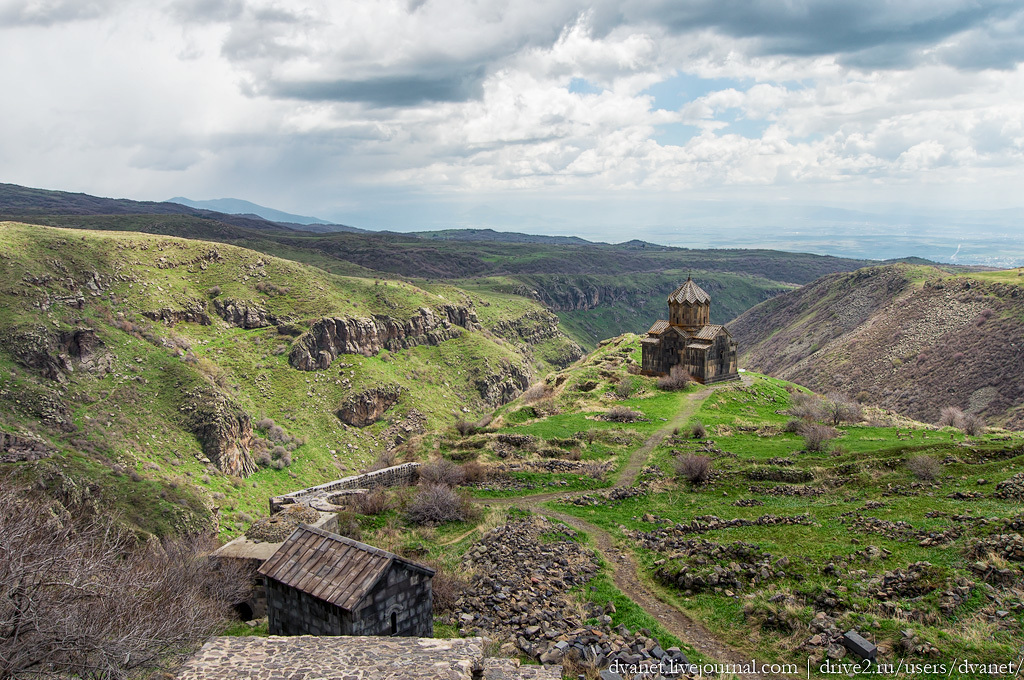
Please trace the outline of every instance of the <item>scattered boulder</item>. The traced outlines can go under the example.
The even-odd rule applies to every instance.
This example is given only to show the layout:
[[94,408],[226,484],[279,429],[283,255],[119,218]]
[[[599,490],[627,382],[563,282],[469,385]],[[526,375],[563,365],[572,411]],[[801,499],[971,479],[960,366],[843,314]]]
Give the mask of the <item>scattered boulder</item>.
[[224,473],[245,478],[257,471],[257,466],[250,454],[254,437],[250,418],[243,409],[226,396],[209,386],[201,386],[185,393],[184,402],[179,408],[185,419],[187,426],[198,439],[206,457]]
[[347,399],[336,412],[337,417],[346,424],[357,427],[363,427],[373,424],[382,418],[384,413],[399,401],[402,389],[395,385],[385,385],[370,389],[352,396]]

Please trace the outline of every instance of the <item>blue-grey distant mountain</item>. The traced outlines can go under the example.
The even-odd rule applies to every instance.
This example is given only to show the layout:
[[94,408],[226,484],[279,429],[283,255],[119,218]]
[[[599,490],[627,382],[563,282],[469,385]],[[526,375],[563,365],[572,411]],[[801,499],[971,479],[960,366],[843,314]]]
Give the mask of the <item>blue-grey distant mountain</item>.
[[318,218],[293,214],[259,205],[242,199],[226,198],[207,200],[194,200],[183,197],[174,197],[167,201],[195,208],[210,210],[227,214],[242,215],[255,215],[274,222],[304,225],[327,225],[331,223]]

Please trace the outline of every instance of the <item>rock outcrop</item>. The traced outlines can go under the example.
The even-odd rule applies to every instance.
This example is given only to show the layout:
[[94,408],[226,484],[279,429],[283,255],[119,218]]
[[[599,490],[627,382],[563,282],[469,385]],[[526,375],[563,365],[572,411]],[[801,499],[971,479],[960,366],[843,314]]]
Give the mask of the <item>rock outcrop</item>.
[[162,308],[158,310],[142,312],[143,316],[155,321],[160,321],[169,326],[173,326],[177,323],[184,322],[197,323],[201,325],[211,325],[212,321],[207,311],[205,302],[201,300],[188,300],[181,309]]
[[503,405],[513,400],[530,386],[530,376],[528,372],[516,364],[504,360],[499,370],[493,373],[481,377],[474,381],[474,385],[485,402],[493,406]]
[[254,473],[257,467],[250,454],[253,437],[251,420],[244,410],[224,395],[209,387],[200,387],[185,393],[185,402],[180,408],[189,429],[197,438],[206,457],[222,471],[227,474],[244,478]]
[[349,397],[336,412],[337,417],[343,422],[351,426],[364,427],[372,424],[380,420],[385,412],[397,403],[401,395],[401,387],[393,385],[384,385],[379,387],[373,388]]
[[295,340],[289,356],[290,363],[294,368],[307,371],[327,369],[339,354],[359,354],[373,356],[385,349],[393,351],[420,345],[436,345],[461,333],[457,327],[473,330],[480,329],[475,312],[464,307],[453,305],[445,305],[438,309],[421,308],[418,313],[405,322],[386,316],[378,315],[368,318],[324,318],[314,323],[310,330]]
[[42,441],[31,437],[0,431],[0,463],[33,461],[50,456],[53,451]]
[[60,382],[66,382],[68,373],[73,372],[72,360],[87,361],[102,344],[94,329],[85,328],[52,333],[41,328],[30,331],[17,332],[7,337],[3,343],[12,356],[25,367],[38,371],[46,378]]
[[558,325],[559,321],[556,315],[548,311],[533,311],[514,319],[501,321],[490,329],[495,335],[514,342],[519,342],[531,347],[550,339],[563,339],[562,351],[556,355],[547,359],[561,369],[584,356],[583,348],[563,334]]
[[253,302],[228,298],[223,300],[215,299],[213,303],[214,311],[230,325],[246,329],[261,328],[278,324],[278,319],[266,310]]

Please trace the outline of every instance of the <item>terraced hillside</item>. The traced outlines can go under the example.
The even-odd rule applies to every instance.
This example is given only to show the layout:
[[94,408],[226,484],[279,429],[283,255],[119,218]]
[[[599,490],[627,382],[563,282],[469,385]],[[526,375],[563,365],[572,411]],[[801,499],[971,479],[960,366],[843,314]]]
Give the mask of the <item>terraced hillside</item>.
[[[667,391],[656,379],[633,374],[641,354],[637,335],[610,340],[578,364],[550,374],[540,385],[503,407],[485,429],[427,435],[410,453],[431,461],[429,477],[417,490],[395,490],[354,505],[353,531],[372,544],[440,564],[460,586],[438,611],[438,634],[484,634],[504,642],[503,651],[565,666],[566,677],[620,660],[651,664],[663,659],[755,665],[750,677],[829,677],[825,663],[857,663],[840,639],[853,628],[878,647],[878,663],[906,677],[977,677],[978,671],[960,667],[964,659],[987,668],[1018,661],[1024,615],[1024,543],[1021,538],[1024,448],[1022,433],[991,429],[969,437],[955,428],[926,425],[874,406],[831,408],[832,403],[792,383],[748,372],[737,382]],[[409,508],[440,479],[463,484],[482,512],[463,521],[424,525]],[[584,649],[584,669],[572,658]]]
[[86,512],[118,514],[141,530],[158,534],[199,530],[217,523],[225,534],[236,532],[265,510],[268,497],[364,467],[395,443],[462,418],[474,420],[527,389],[533,376],[578,359],[581,348],[558,331],[557,318],[538,304],[522,297],[466,292],[447,284],[414,285],[404,282],[331,275],[312,267],[224,244],[133,233],[71,230],[0,222],[0,462],[0,473],[45,486],[59,499]]
[[1024,427],[1024,386],[1018,377],[1024,372],[1024,270],[954,274],[929,266],[894,264],[827,276],[807,286],[766,301],[744,313],[728,326],[739,342],[742,366],[800,383],[822,392],[837,390],[929,422],[936,422],[943,407],[954,406],[1015,430]]

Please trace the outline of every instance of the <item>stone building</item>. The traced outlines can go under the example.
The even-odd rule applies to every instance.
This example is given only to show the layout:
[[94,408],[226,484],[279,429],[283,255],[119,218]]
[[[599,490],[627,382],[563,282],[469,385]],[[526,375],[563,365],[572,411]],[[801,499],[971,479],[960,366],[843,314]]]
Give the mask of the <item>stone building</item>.
[[695,381],[706,384],[738,378],[737,347],[728,330],[723,326],[710,323],[710,296],[689,278],[668,297],[669,319],[655,322],[641,341],[642,353],[642,373],[646,375],[667,375],[674,366],[681,365]]
[[300,525],[272,556],[260,567],[259,572],[265,579],[270,635],[346,635],[431,637],[433,633],[432,600],[431,586],[434,570],[372,546],[307,525]]

